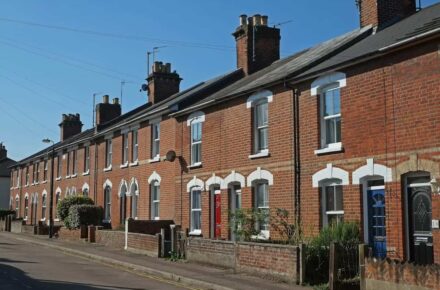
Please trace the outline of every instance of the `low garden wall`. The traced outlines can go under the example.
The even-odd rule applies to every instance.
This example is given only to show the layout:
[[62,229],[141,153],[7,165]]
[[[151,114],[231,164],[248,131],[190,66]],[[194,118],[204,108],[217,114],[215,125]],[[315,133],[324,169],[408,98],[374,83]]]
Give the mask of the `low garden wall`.
[[388,259],[382,260],[378,260],[370,258],[365,260],[365,282],[366,290],[387,289],[393,290],[396,289],[417,290],[440,289],[440,265],[431,265],[421,266],[406,262],[404,263]]
[[234,243],[229,241],[213,240],[197,238],[189,238],[187,242],[186,256],[189,261],[207,263],[224,267],[232,268],[238,271],[264,275],[277,278],[287,282],[294,283],[299,280],[299,270],[297,266],[298,254],[298,247],[294,246],[261,243],[243,242]]
[[37,234],[37,229],[38,227],[34,225],[22,225],[21,230],[23,231],[21,231],[22,233],[31,234]]
[[95,233],[95,242],[98,244],[104,245],[104,246],[116,249],[124,249],[125,245],[125,234],[123,231],[107,230],[97,230]]
[[23,223],[24,223],[23,220],[13,220],[11,223],[11,232],[14,233],[22,233]]
[[61,240],[65,240],[76,241],[83,239],[87,239],[88,237],[87,227],[83,226],[79,229],[71,229],[71,230],[64,227],[63,227],[59,229],[57,234],[59,239]]

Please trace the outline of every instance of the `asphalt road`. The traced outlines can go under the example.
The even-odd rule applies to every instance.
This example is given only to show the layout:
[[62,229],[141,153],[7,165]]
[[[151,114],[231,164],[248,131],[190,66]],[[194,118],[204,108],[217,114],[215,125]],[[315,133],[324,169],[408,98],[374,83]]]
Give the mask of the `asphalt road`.
[[142,276],[120,269],[110,267],[88,260],[68,255],[56,250],[39,246],[9,238],[2,235],[0,238],[0,290],[36,289],[79,290],[108,289],[161,289],[165,290],[192,289],[173,282],[150,276]]

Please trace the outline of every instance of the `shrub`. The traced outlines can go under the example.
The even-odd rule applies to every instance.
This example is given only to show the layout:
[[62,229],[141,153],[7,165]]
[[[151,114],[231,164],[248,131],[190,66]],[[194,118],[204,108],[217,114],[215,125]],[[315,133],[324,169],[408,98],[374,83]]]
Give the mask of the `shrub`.
[[348,250],[356,247],[360,242],[360,236],[359,225],[355,223],[350,222],[346,223],[342,223],[323,228],[318,236],[311,240],[307,248],[306,255],[306,279],[312,284],[319,284],[328,282],[329,250],[331,243],[334,242],[338,243],[343,249]]
[[301,223],[297,222],[292,223],[290,222],[291,218],[288,216],[290,215],[288,210],[281,208],[276,208],[275,213],[271,215],[270,222],[271,226],[278,234],[281,240],[280,242],[287,244],[296,245],[300,244],[303,240],[303,233]]
[[6,217],[7,216],[13,214],[15,215],[15,211],[6,209],[0,209],[0,218]]
[[74,229],[78,228],[82,225],[99,225],[102,219],[103,215],[103,208],[99,206],[92,205],[86,204],[79,205],[73,205],[69,208],[69,212],[68,216],[64,219],[64,225],[69,229]]
[[258,209],[251,208],[253,209],[236,209],[234,213],[230,213],[230,220],[233,225],[233,231],[237,236],[237,240],[241,240],[248,241],[252,240],[253,237],[260,234],[260,230],[256,226],[257,223],[261,223],[268,219],[269,216],[267,211]]
[[60,220],[63,221],[65,220],[69,213],[69,208],[73,205],[77,205],[84,204],[93,205],[94,203],[92,199],[88,197],[82,196],[70,196],[66,197],[58,203],[57,209],[57,213]]

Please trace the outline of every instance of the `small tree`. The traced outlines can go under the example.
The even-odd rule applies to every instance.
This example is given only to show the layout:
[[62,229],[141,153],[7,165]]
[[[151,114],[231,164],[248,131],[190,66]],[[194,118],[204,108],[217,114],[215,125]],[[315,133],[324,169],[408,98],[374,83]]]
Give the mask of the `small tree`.
[[291,223],[288,210],[281,208],[276,208],[275,213],[271,217],[271,225],[274,230],[278,233],[280,238],[282,242],[289,244],[298,245],[303,241],[303,234],[301,224],[297,222]]
[[65,226],[70,229],[74,229],[78,228],[83,225],[87,226],[90,225],[99,225],[102,219],[103,215],[103,208],[99,206],[84,204],[80,205],[72,205],[69,209],[69,213],[64,222]]
[[69,208],[73,205],[87,204],[91,205],[95,204],[91,198],[83,196],[68,196],[61,200],[58,204],[57,209],[57,213],[60,220],[64,222],[69,213]]

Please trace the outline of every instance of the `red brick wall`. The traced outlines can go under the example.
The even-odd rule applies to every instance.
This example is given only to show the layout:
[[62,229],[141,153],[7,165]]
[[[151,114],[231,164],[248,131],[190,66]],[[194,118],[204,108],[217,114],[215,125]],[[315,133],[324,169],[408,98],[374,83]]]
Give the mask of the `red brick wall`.
[[140,252],[149,255],[157,257],[159,256],[160,243],[159,235],[152,235],[133,233],[129,233],[128,236],[128,240],[127,242],[128,250],[135,250],[136,252]]
[[189,238],[187,242],[186,255],[187,260],[207,264],[213,264],[219,266],[233,268],[235,267],[235,246],[233,242],[227,241],[205,239],[195,238]]
[[63,240],[75,241],[79,241],[81,238],[81,229],[74,229],[70,230],[66,228],[62,227],[58,232],[58,239]]
[[96,243],[104,245],[104,246],[116,249],[124,249],[125,245],[125,233],[122,231],[101,230],[97,230],[95,234],[96,234]]
[[[363,211],[362,186],[352,184],[352,172],[366,164],[366,159],[373,158],[375,164],[382,164],[392,169],[392,182],[386,184],[387,240],[389,256],[393,257],[406,258],[405,226],[404,221],[405,209],[402,185],[404,174],[419,170],[428,171],[432,177],[440,178],[439,160],[440,134],[438,127],[440,120],[440,104],[437,99],[440,94],[440,62],[437,43],[433,42],[389,56],[342,71],[347,75],[347,84],[341,91],[342,138],[343,152],[316,156],[313,150],[320,149],[319,127],[319,97],[310,95],[311,81],[297,85],[301,93],[299,98],[300,114],[301,200],[302,223],[307,233],[316,234],[320,227],[320,209],[319,188],[312,188],[312,176],[329,163],[348,172],[350,185],[343,187],[345,220],[363,223]],[[440,240],[438,230],[433,230],[436,261],[439,261]],[[438,219],[439,197],[433,194],[433,217]]]

